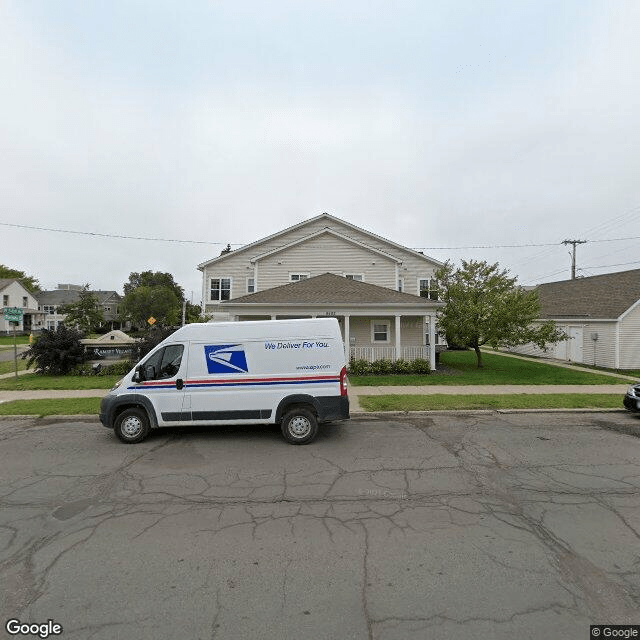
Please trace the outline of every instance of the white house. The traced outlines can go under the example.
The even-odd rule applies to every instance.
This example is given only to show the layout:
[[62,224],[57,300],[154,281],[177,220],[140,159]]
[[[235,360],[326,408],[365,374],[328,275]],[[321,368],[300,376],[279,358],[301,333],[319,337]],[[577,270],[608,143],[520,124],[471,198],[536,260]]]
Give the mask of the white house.
[[616,369],[640,369],[640,269],[543,284],[536,287],[540,297],[542,320],[552,319],[569,337],[544,351],[531,344],[512,349],[519,353],[558,358],[562,360]]
[[[20,308],[23,312],[23,316],[22,320],[16,327],[16,332],[29,332],[33,330],[38,330],[43,328],[44,313],[38,310],[38,300],[16,279],[0,279],[0,293],[3,309],[8,307],[13,308]],[[13,331],[13,324],[4,320],[4,312],[0,317],[0,332],[8,333]]]
[[372,359],[429,357],[434,369],[437,336],[435,328],[436,311],[443,305],[437,299],[433,277],[441,263],[418,252],[383,238],[324,212],[318,216],[200,264],[198,268],[202,271],[202,313],[240,320],[301,317],[334,316],[338,318],[351,357]]

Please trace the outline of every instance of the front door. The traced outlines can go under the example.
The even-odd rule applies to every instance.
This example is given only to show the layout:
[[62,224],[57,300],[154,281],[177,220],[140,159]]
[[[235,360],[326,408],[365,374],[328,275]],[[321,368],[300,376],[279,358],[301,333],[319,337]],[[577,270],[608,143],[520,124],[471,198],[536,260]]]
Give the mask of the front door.
[[184,397],[183,382],[185,376],[186,366],[183,344],[170,344],[152,353],[142,365],[143,380],[137,385],[137,391],[145,394],[153,404],[159,425],[180,424]]

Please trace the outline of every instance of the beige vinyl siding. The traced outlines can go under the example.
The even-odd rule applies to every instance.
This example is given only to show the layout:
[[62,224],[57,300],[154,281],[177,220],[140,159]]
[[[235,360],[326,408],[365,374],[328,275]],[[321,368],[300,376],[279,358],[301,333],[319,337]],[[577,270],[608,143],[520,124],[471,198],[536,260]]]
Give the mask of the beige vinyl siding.
[[[616,338],[616,322],[604,323],[588,323],[584,325],[583,334],[583,354],[582,363],[607,368],[615,368],[616,364],[615,360]],[[595,342],[591,337],[592,333],[598,333],[598,338]]]
[[634,307],[628,313],[620,322],[620,333],[619,337],[620,351],[620,362],[619,367],[622,369],[640,369],[640,304]]
[[260,289],[262,290],[289,283],[289,273],[309,273],[310,278],[328,272],[341,275],[345,272],[363,274],[365,282],[393,288],[396,276],[395,262],[379,254],[332,235],[321,235],[260,260],[258,264]]
[[[361,347],[380,346],[387,346],[391,347],[395,346],[395,316],[374,316],[370,317],[350,317],[350,339],[355,338],[355,345],[352,340],[351,346]],[[401,320],[401,346],[424,346],[424,318],[415,318],[403,317]],[[371,325],[372,321],[380,321],[389,323],[389,343],[384,343],[372,342],[371,335]]]
[[[330,235],[324,235],[314,240],[323,240],[327,255],[318,255],[318,246],[311,241],[305,242],[257,261],[257,291],[289,283],[288,276],[291,271],[311,271],[311,276],[329,272],[338,274],[349,273],[363,273],[366,282],[397,290],[396,264],[394,260]],[[398,268],[397,276],[404,279],[404,292],[418,296],[418,278],[433,277],[437,266],[427,257],[422,258],[418,255],[337,222],[327,224],[327,220],[317,220],[237,254],[233,252],[203,269],[205,304],[214,305],[210,299],[210,278],[232,277],[232,299],[247,294],[246,278],[254,276],[254,267],[251,260],[270,251],[290,244],[328,228],[361,243],[384,252],[402,261]],[[280,271],[267,269],[263,277],[264,264],[270,267],[279,261],[288,262],[293,260],[298,261],[292,268]],[[312,250],[313,267],[307,267],[307,257],[301,258],[306,248]]]

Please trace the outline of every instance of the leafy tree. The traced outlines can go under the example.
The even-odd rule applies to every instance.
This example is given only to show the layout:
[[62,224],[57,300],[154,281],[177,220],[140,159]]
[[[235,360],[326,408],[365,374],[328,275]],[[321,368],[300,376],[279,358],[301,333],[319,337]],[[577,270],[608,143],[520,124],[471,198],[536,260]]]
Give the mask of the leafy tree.
[[129,281],[123,285],[125,296],[140,287],[168,287],[173,291],[177,299],[181,301],[184,299],[184,290],[175,281],[171,273],[161,272],[143,271],[145,272],[132,272],[129,277]]
[[66,315],[64,323],[68,326],[75,327],[84,333],[88,333],[95,327],[99,327],[103,322],[103,313],[96,295],[89,290],[89,283],[85,284],[80,292],[78,301],[61,306],[58,310],[59,313]]
[[174,328],[160,327],[153,326],[147,329],[142,338],[136,345],[137,356],[137,360],[141,360],[143,358],[154,348],[174,332]]
[[3,264],[0,264],[0,279],[18,279],[21,283],[29,292],[34,293],[40,291],[40,286],[38,280],[33,276],[29,276],[23,271],[12,269]]
[[38,371],[43,374],[54,375],[66,375],[75,367],[84,361],[84,347],[80,341],[83,333],[73,328],[59,325],[56,331],[44,329],[33,345],[22,355],[23,359],[28,359],[27,367],[31,367],[35,362]]
[[147,286],[143,285],[129,291],[124,297],[119,307],[119,313],[124,320],[130,320],[134,326],[143,327],[148,326],[147,322],[150,317],[156,318],[158,326],[170,326],[179,324],[181,320],[181,299],[177,297],[173,289],[166,286]]
[[438,316],[438,327],[445,332],[450,343],[473,348],[476,353],[478,368],[483,366],[480,347],[487,344],[495,348],[502,346],[513,346],[532,342],[541,348],[564,339],[566,335],[551,321],[539,323],[540,305],[537,292],[524,290],[516,284],[517,278],[509,277],[507,270],[500,270],[498,263],[490,265],[485,261],[462,261],[462,268],[455,269],[449,261],[435,274],[441,298],[447,304]]

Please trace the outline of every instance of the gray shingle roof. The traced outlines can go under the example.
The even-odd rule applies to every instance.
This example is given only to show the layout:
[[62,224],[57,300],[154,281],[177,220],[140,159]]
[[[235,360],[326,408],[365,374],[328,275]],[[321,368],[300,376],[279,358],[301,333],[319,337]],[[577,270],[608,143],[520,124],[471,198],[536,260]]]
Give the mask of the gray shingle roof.
[[417,305],[434,304],[434,302],[421,297],[396,291],[383,287],[363,282],[348,279],[344,277],[329,273],[304,280],[276,287],[230,300],[226,304],[247,304],[251,303],[284,304],[290,303],[311,304],[374,304],[378,303],[387,304],[413,304]]
[[539,293],[542,311],[541,318],[573,318],[616,319],[640,299],[640,269],[627,271],[543,284],[536,287]]

